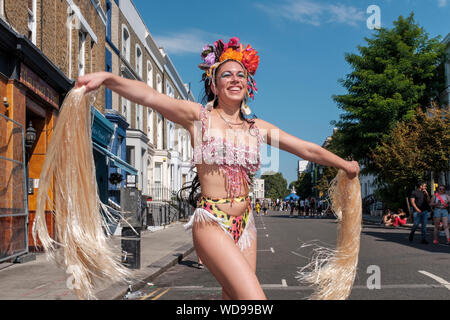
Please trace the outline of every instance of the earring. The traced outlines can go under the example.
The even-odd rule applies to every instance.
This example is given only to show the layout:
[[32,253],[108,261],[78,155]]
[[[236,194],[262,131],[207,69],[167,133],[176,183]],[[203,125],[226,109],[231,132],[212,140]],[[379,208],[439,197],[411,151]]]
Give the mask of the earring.
[[246,96],[242,101],[241,106],[241,110],[243,114],[247,116],[251,114],[251,110],[250,109],[246,102],[247,102]]

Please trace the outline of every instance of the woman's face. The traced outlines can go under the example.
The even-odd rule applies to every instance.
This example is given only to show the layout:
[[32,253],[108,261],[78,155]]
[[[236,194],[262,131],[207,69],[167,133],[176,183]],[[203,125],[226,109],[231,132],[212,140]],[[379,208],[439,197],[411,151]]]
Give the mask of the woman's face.
[[238,62],[232,61],[228,61],[221,65],[216,72],[216,87],[212,86],[213,92],[219,97],[219,101],[221,101],[227,104],[240,104],[246,94],[247,80],[245,72],[242,66]]
[[443,187],[439,187],[438,190],[440,194],[444,194],[445,192],[445,188]]

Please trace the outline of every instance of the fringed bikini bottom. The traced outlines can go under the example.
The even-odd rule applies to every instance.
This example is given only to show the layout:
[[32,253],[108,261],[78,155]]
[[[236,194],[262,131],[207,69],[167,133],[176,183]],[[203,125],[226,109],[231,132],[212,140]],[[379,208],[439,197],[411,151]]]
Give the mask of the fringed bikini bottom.
[[202,223],[215,222],[230,236],[239,247],[241,251],[250,246],[252,241],[256,239],[256,229],[254,219],[252,213],[250,203],[246,208],[243,214],[239,216],[228,215],[217,207],[217,204],[225,204],[233,202],[241,202],[246,201],[250,198],[246,196],[230,199],[213,199],[202,196],[198,202],[197,207],[188,223],[184,225],[185,229],[191,229],[194,223]]

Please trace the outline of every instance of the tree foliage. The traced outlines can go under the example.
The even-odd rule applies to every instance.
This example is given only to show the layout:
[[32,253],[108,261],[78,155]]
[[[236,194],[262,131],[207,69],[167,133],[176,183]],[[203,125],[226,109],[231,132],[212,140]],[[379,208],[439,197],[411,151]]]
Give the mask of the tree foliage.
[[265,197],[268,198],[276,199],[282,197],[284,197],[283,198],[289,194],[289,192],[287,189],[287,182],[285,178],[283,177],[282,173],[276,173],[272,174],[265,174],[261,175],[261,177],[264,181]]
[[294,182],[294,186],[296,191],[296,193],[300,198],[304,199],[310,197],[312,194],[312,188],[313,186],[311,174],[306,172],[304,172],[300,174],[300,176],[298,180]]
[[425,30],[415,23],[412,12],[408,18],[399,17],[391,30],[383,28],[376,31],[372,38],[365,38],[367,46],[358,46],[359,54],[347,53],[345,58],[353,70],[345,79],[340,79],[340,83],[348,90],[347,94],[332,96],[338,105],[344,112],[335,124],[339,131],[334,135],[332,144],[340,151],[340,156],[351,157],[365,164],[369,171],[374,170],[370,156],[377,146],[389,133],[398,121],[407,121],[413,119],[416,109],[420,106],[428,106],[431,99],[435,98],[444,88],[444,76],[442,65],[445,55],[445,46],[439,42],[439,37],[430,39]]
[[378,174],[378,178],[381,183],[381,187],[378,193],[386,200],[395,203],[399,201],[413,189],[419,181],[424,180],[426,173],[433,171],[437,173],[450,170],[449,162],[450,160],[450,115],[447,110],[437,109],[430,109],[426,113],[419,109],[416,110],[416,115],[409,121],[403,121],[398,123],[382,141],[372,154],[373,162]]

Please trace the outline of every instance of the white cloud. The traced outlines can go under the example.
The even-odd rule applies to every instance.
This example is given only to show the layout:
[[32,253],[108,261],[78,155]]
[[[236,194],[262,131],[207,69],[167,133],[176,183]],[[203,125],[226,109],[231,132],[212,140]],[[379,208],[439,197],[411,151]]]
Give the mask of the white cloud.
[[268,5],[258,4],[254,6],[271,16],[277,18],[288,19],[296,22],[318,26],[324,22],[346,24],[353,26],[360,22],[365,20],[364,11],[354,7],[341,4],[330,4],[316,3],[309,0],[288,0],[284,3],[279,5]]
[[224,39],[224,36],[204,31],[197,29],[190,29],[183,31],[179,32],[175,32],[164,35],[153,35],[153,37],[158,46],[163,47],[166,52],[170,54],[177,54],[196,53],[200,54],[204,45],[212,42],[220,38]]
[[445,7],[447,4],[447,0],[438,0],[438,7]]

